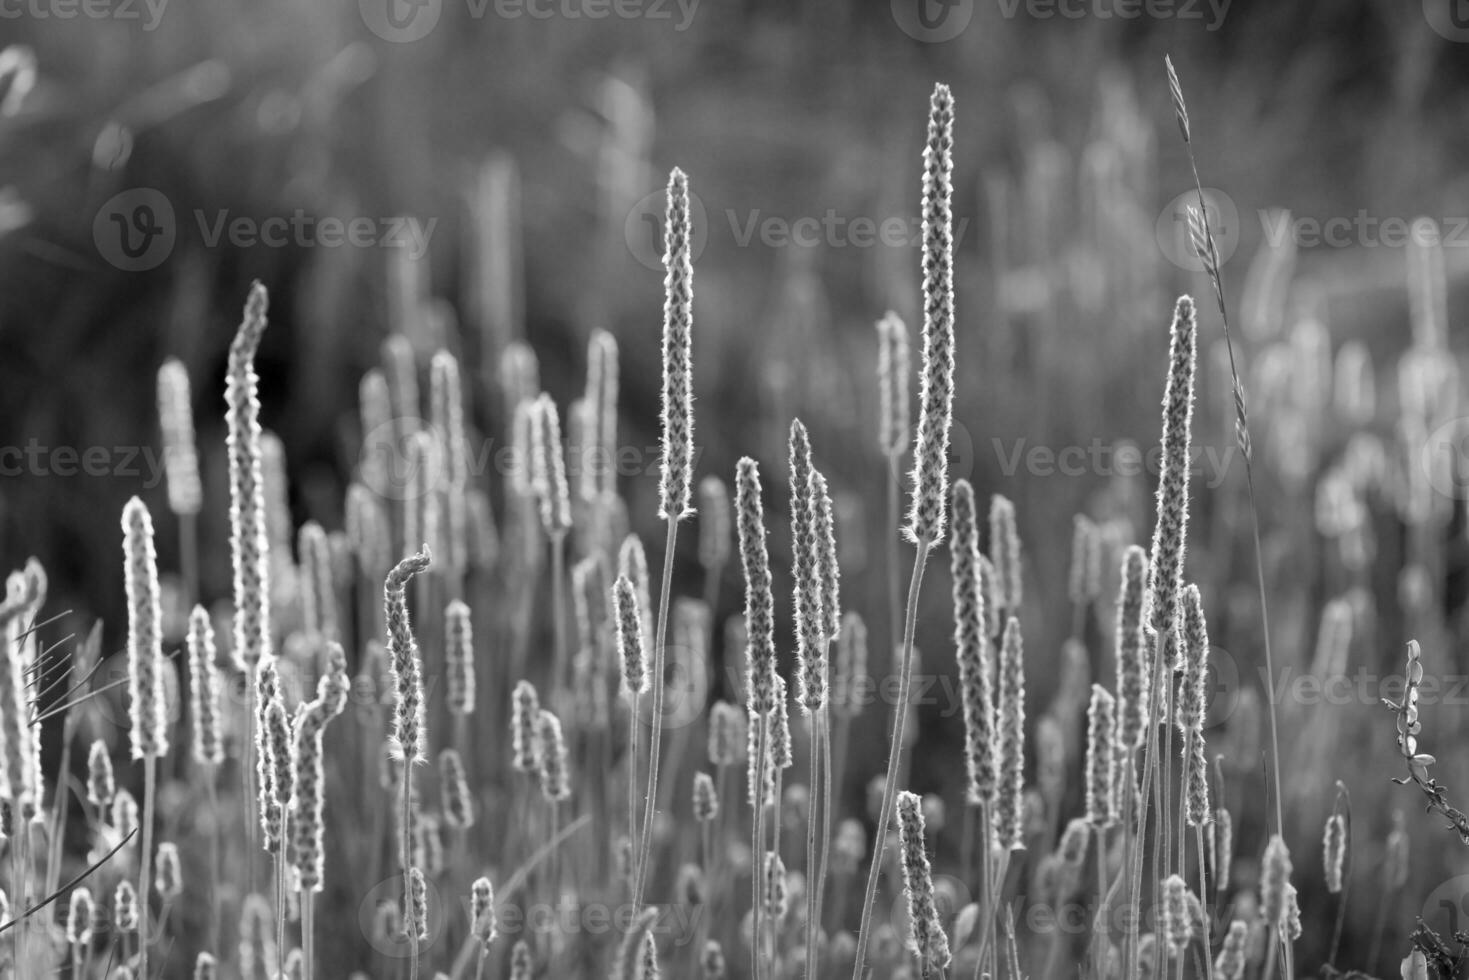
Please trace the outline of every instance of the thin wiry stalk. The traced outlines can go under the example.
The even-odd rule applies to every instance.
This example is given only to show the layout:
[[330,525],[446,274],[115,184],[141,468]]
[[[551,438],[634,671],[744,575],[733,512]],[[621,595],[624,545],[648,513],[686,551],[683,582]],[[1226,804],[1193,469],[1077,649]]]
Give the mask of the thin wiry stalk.
[[862,980],[866,947],[871,935],[871,927],[878,882],[881,874],[889,814],[893,809],[897,791],[897,767],[902,745],[911,692],[911,682],[917,603],[925,565],[931,545],[927,539],[918,542],[907,600],[903,644],[903,656],[886,772],[883,798],[874,835],[870,869],[866,887],[853,975],[854,980]]
[[652,675],[652,704],[649,719],[651,729],[649,739],[649,770],[645,802],[641,843],[638,855],[633,902],[634,908],[640,908],[647,877],[656,804],[659,762],[662,737],[666,660],[666,637],[674,555],[677,537],[678,520],[671,518],[667,521],[667,534],[656,628]]
[[[1194,180],[1199,205],[1197,223],[1202,226],[1204,240],[1199,254],[1211,281],[1221,318],[1233,385],[1236,414],[1236,436],[1244,458],[1260,605],[1267,676],[1274,677],[1258,514],[1253,483],[1251,440],[1243,386],[1239,377],[1222,287],[1217,248],[1213,235],[1191,140],[1191,131],[1178,77],[1170,59],[1165,56],[1171,94]],[[1272,698],[1269,711],[1272,757],[1271,773],[1277,833],[1283,833],[1283,814],[1280,785],[1280,760],[1276,707]]]

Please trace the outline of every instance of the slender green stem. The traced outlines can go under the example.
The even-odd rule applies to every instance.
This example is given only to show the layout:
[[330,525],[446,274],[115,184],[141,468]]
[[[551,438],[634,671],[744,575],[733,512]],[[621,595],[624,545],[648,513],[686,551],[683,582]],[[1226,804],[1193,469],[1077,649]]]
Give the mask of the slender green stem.
[[899,455],[888,456],[887,491],[887,557],[890,634],[891,638],[889,648],[885,653],[883,663],[887,662],[902,641],[901,627],[902,595],[899,574],[900,482]]
[[216,784],[217,766],[211,763],[204,763],[201,767],[206,784],[210,817],[210,903],[211,907],[210,920],[210,950],[218,955],[221,921],[221,913],[219,893],[220,865],[220,820],[221,816],[218,800],[218,789]]
[[410,870],[412,866],[412,763],[406,752],[402,761],[401,783],[400,838],[400,862],[404,885],[405,912],[410,920],[410,926],[407,930],[410,948],[409,971],[410,980],[417,980],[419,971],[419,926],[412,908]]
[[197,515],[193,514],[179,515],[180,564],[185,590],[185,608],[190,608],[199,601],[199,573]]
[[[1132,884],[1129,891],[1129,900],[1136,903],[1140,900],[1143,858],[1147,834],[1148,796],[1150,789],[1158,796],[1157,787],[1153,782],[1154,770],[1158,763],[1159,744],[1158,729],[1163,682],[1163,638],[1155,637],[1153,656],[1153,681],[1149,696],[1149,712],[1146,720],[1147,734],[1142,786],[1138,798],[1139,809],[1132,872]],[[1136,976],[1138,969],[1138,942],[1132,942],[1126,976]],[[1155,829],[1154,846],[1154,908],[1157,904],[1158,833]],[[1155,799],[1154,809],[1161,815],[1161,807]]]
[[567,646],[565,622],[565,576],[564,572],[566,541],[566,534],[562,532],[551,536],[552,615],[553,621],[553,657],[551,690],[556,697],[569,690],[566,684],[567,664]]
[[257,666],[247,665],[245,676],[245,704],[244,711],[246,731],[240,755],[240,765],[244,799],[241,811],[247,838],[247,857],[245,863],[247,888],[246,895],[255,893],[255,871],[258,858],[257,839],[260,817],[255,782]]
[[277,969],[279,976],[285,976],[284,961],[289,945],[286,933],[287,910],[286,879],[286,837],[285,812],[283,807],[280,838],[277,842],[277,851],[275,857],[276,938]]
[[765,759],[767,748],[769,720],[766,715],[758,714],[750,721],[757,726],[756,753],[751,763],[754,768],[754,793],[752,823],[751,871],[752,891],[752,937],[751,941],[752,971],[753,980],[760,980],[763,974],[761,955],[763,951],[761,922],[763,863],[764,859]]
[[302,950],[304,956],[305,980],[313,980],[315,956],[314,927],[314,891],[310,889],[305,889],[300,894],[301,912]]
[[[72,747],[75,737],[76,715],[67,707],[63,722],[63,746],[53,804],[53,812],[47,839],[48,853],[45,881],[45,893],[54,892],[59,881],[63,838],[71,797],[69,782],[71,769]],[[55,921],[54,909],[51,920]]]
[[819,928],[823,919],[825,890],[831,841],[832,812],[833,798],[831,741],[830,730],[830,705],[822,707],[822,773],[823,777],[822,798],[823,828],[820,845],[821,855],[819,872],[815,885],[817,894],[816,919]]
[[1347,911],[1353,865],[1351,845],[1352,822],[1350,796],[1344,784],[1338,780],[1339,797],[1344,801],[1345,823],[1342,883],[1336,919],[1327,961],[1328,965],[1334,967],[1339,947]]
[[637,722],[638,704],[638,694],[629,692],[629,724],[627,758],[628,772],[628,841],[629,865],[627,869],[629,894],[631,898],[635,893],[637,872],[637,850],[639,843],[636,802],[637,796],[637,761],[639,750],[639,739]]
[[654,647],[652,705],[650,724],[649,768],[641,844],[639,851],[633,904],[635,908],[641,909],[651,855],[651,840],[653,833],[663,726],[664,684],[666,653],[666,638],[674,554],[676,545],[678,521],[670,516],[668,523]]
[[153,829],[156,795],[156,757],[150,755],[144,758],[144,802],[142,820],[142,848],[137,896],[139,927],[139,977],[150,977],[148,966],[149,935],[148,912],[151,887],[151,872]]
[[[993,882],[993,912],[997,912],[1000,907],[1000,898],[1003,894],[1005,881],[1008,875],[1010,858],[1010,853],[1007,851],[1000,856],[998,864],[994,869]],[[985,921],[981,935],[980,954],[981,962],[990,950],[990,943],[995,931],[995,915],[991,914]],[[991,976],[997,976],[996,968],[992,967]]]
[[1203,825],[1194,826],[1199,865],[1200,899],[1202,907],[1202,934],[1205,971],[1207,980],[1213,980],[1214,975],[1212,950],[1211,921],[1213,914],[1208,896],[1206,867],[1207,863],[1204,839]]
[[807,913],[806,930],[806,977],[816,979],[818,921],[817,910],[817,883],[820,877],[817,854],[817,836],[819,795],[817,791],[819,771],[819,755],[821,714],[819,710],[810,714],[808,794],[807,815],[806,900]]
[[[14,900],[19,908],[26,908],[28,904],[26,885],[26,844],[28,836],[21,804],[13,799],[10,804],[12,831],[11,862],[12,868],[11,889],[16,895]],[[14,934],[14,956],[17,972],[27,963],[25,937],[29,927],[28,921],[21,921]]]
[[913,639],[916,627],[917,603],[925,564],[932,543],[922,539],[917,546],[908,595],[903,644],[903,658],[897,703],[895,707],[883,797],[873,841],[871,864],[865,894],[854,965],[853,980],[862,980],[867,945],[870,940],[877,885],[881,875],[887,828],[897,788],[897,770],[902,747],[910,697],[913,654]]

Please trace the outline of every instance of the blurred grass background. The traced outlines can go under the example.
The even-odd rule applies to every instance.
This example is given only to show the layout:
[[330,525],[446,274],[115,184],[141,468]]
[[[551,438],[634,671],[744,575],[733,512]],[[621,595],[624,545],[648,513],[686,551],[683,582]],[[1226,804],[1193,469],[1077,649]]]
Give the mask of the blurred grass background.
[[[476,18],[450,0],[424,40],[394,44],[373,35],[354,3],[169,3],[158,23],[24,16],[0,23],[0,39],[35,52],[35,85],[0,118],[0,446],[155,447],[154,378],[158,363],[179,356],[190,369],[206,476],[203,580],[206,599],[228,595],[221,381],[226,350],[250,279],[272,289],[272,324],[259,357],[266,424],[284,439],[296,517],[341,527],[340,499],[355,460],[357,381],[391,328],[404,329],[427,357],[439,344],[475,367],[476,423],[491,437],[504,426],[494,371],[505,342],[528,340],[540,357],[543,385],[563,404],[580,390],[586,337],[602,325],[623,349],[622,444],[656,447],[660,273],[640,263],[627,229],[638,202],[655,195],[669,168],[690,174],[708,218],[708,245],[695,263],[699,471],[728,477],[747,453],[783,473],[784,433],[793,414],[811,427],[819,465],[833,478],[842,535],[845,600],[884,636],[882,459],[877,452],[874,320],[890,307],[916,329],[918,248],[741,244],[734,231],[756,216],[904,218],[915,233],[927,92],[945,80],[957,98],[960,475],[1017,501],[1028,574],[1033,699],[1048,699],[1069,615],[1061,614],[1074,512],[1151,527],[1151,482],[1004,472],[992,439],[1055,447],[1156,439],[1170,300],[1181,290],[1199,294],[1206,351],[1195,441],[1224,454],[1234,444],[1218,320],[1202,277],[1177,268],[1158,245],[1164,206],[1191,185],[1163,79],[1162,55],[1171,53],[1187,92],[1204,185],[1222,189],[1237,206],[1239,246],[1223,271],[1248,364],[1362,339],[1391,391],[1411,327],[1403,248],[1301,249],[1291,279],[1271,285],[1259,209],[1282,207],[1304,216],[1469,216],[1464,158],[1466,51],[1431,30],[1418,3],[1234,1],[1216,31],[1202,19],[1013,18],[977,1],[968,27],[954,41],[928,45],[903,34],[888,4],[701,2],[685,31],[671,19]],[[1300,361],[1251,383],[1278,655],[1285,664],[1306,664],[1322,605],[1345,581],[1313,529],[1318,478],[1331,470],[1353,431],[1319,403],[1302,408]],[[51,572],[52,608],[105,617],[107,650],[119,648],[123,615],[116,514],[145,477],[9,476],[0,491],[0,541],[13,564],[37,554]],[[1205,588],[1215,640],[1257,687],[1258,613],[1242,520],[1243,469],[1197,491],[1190,573]],[[406,264],[392,248],[210,247],[194,215],[221,211],[435,221],[428,260]],[[179,238],[167,261],[148,272],[120,272],[98,254],[91,229],[115,193],[150,186],[169,198]],[[1390,798],[1391,721],[1370,703],[1356,705],[1325,763],[1361,793],[1364,848],[1387,828],[1388,802],[1412,810],[1407,790]],[[1352,664],[1396,670],[1402,643],[1420,623],[1398,600],[1409,527],[1391,505],[1374,508],[1374,625],[1352,647]],[[1439,639],[1461,638],[1463,531],[1455,502],[1434,590]],[[919,790],[954,790],[958,716],[920,718]],[[947,588],[927,589],[918,645],[947,670]],[[1453,323],[1463,299],[1461,250],[1447,248],[1449,349],[1463,348]],[[623,481],[636,529],[653,529],[654,481]],[[1298,816],[1308,840],[1330,809],[1323,789]],[[1108,625],[1091,636],[1098,680],[1110,679]],[[1242,808],[1240,853],[1259,853],[1255,806]],[[1392,396],[1362,429],[1392,445]],[[1469,760],[1446,761],[1445,781],[1463,783]],[[724,616],[737,610],[738,580],[726,582]],[[1288,725],[1308,725],[1307,708],[1285,705]]]

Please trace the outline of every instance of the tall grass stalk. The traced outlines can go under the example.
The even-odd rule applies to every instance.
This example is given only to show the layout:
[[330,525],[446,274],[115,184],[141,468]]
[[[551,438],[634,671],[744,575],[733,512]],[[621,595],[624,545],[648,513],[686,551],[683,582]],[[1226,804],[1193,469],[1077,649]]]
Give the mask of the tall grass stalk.
[[633,905],[640,908],[648,874],[656,804],[663,725],[667,628],[674,557],[679,523],[694,513],[691,503],[693,458],[692,347],[692,229],[687,176],[675,167],[669,178],[664,236],[665,297],[662,354],[662,450],[659,517],[668,523],[654,643],[649,767],[641,843],[638,850]]
[[234,625],[233,654],[246,672],[246,736],[242,744],[243,817],[250,856],[246,869],[247,894],[253,893],[259,814],[255,808],[258,795],[255,784],[256,706],[257,673],[260,662],[270,654],[270,555],[266,522],[258,382],[253,361],[267,322],[268,296],[264,286],[255,281],[248,296],[240,326],[230,348],[226,390],[230,492],[231,553],[233,573]]
[[400,862],[405,884],[404,912],[410,919],[405,923],[410,945],[409,980],[417,980],[419,965],[419,933],[423,924],[412,920],[414,903],[409,893],[410,873],[413,863],[412,838],[413,814],[412,767],[426,760],[421,667],[417,645],[413,636],[406,600],[406,590],[409,580],[429,566],[431,559],[426,550],[398,562],[385,581],[384,607],[389,639],[389,662],[396,690],[393,736],[394,753],[402,762],[399,840]]
[[943,536],[948,488],[948,449],[951,425],[954,378],[954,317],[952,195],[954,101],[947,85],[937,84],[931,98],[924,158],[923,193],[923,253],[922,258],[924,313],[923,360],[919,420],[914,447],[912,502],[906,536],[917,545],[905,611],[900,680],[881,807],[878,815],[854,963],[853,980],[862,980],[889,818],[894,809],[898,772],[910,699],[917,606],[924,568],[931,549]]
[[[1191,140],[1191,129],[1179,79],[1170,58],[1165,56],[1165,64],[1173,106],[1194,179],[1198,208],[1190,211],[1190,223],[1196,251],[1212,285],[1221,319],[1233,386],[1236,420],[1236,437],[1244,460],[1262,630],[1262,638],[1267,676],[1275,678],[1264,575],[1260,528],[1252,468],[1252,447],[1244,389],[1239,376],[1223,291],[1218,252],[1209,221],[1208,212]],[[1277,834],[1284,834],[1277,710],[1273,697],[1269,705],[1271,749],[1271,786],[1274,798],[1275,829]],[[1286,957],[1288,974],[1293,976],[1293,956],[1287,943]]]

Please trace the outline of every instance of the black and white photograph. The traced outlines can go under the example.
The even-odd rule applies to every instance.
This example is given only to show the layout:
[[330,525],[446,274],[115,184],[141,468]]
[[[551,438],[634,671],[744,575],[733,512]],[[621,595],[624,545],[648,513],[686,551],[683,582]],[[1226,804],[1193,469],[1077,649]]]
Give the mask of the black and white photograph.
[[0,0],[0,979],[39,980],[1469,980],[1469,1],[1415,0]]

